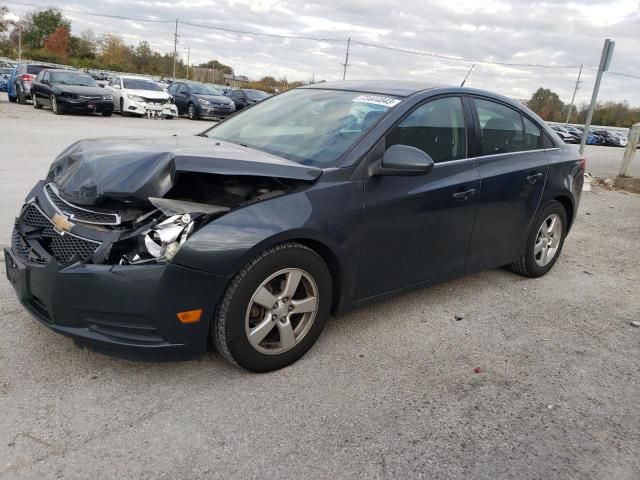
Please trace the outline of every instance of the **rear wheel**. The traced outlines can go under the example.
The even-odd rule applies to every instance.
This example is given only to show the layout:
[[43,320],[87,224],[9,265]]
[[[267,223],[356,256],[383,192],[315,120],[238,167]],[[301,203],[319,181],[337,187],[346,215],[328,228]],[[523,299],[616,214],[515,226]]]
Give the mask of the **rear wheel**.
[[555,264],[561,252],[568,225],[566,210],[562,204],[556,201],[552,201],[537,214],[523,250],[518,260],[508,267],[516,273],[529,277],[539,277],[547,273]]
[[42,109],[42,105],[39,104],[36,97],[35,93],[32,93],[32,102],[35,109]]
[[20,84],[17,84],[16,89],[17,99],[17,103],[20,104],[25,104],[26,102],[26,100],[24,96],[24,93]]
[[213,341],[221,355],[231,362],[243,368],[256,372],[264,372],[279,369],[296,361],[312,346],[320,334],[329,315],[332,293],[332,283],[330,273],[322,258],[309,248],[297,243],[285,243],[270,248],[255,257],[235,276],[222,299],[212,326]]

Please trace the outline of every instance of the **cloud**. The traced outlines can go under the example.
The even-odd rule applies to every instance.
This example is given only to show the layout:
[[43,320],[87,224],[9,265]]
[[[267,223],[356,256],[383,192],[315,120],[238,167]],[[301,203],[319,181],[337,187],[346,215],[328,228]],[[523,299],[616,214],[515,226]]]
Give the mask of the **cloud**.
[[[514,63],[597,66],[604,38],[611,38],[617,41],[611,70],[640,76],[637,53],[640,49],[640,3],[636,0],[584,0],[569,2],[562,0],[489,0],[481,2],[474,0],[349,0],[179,0],[174,2],[150,0],[112,0],[101,2],[74,0],[65,8],[145,19],[166,19],[237,30],[341,40],[336,42],[327,41],[283,39],[219,31],[180,24],[180,48],[191,46],[191,61],[197,63],[217,59],[234,67],[237,73],[256,78],[264,75],[285,76],[289,79],[341,79],[347,37],[363,42],[480,60]],[[347,79],[405,79],[423,81],[429,84],[460,84],[472,63],[389,51],[352,43]],[[491,90],[517,98],[526,98],[541,85],[556,90],[564,101],[570,101],[579,69],[546,69],[503,66],[477,63],[466,85]],[[74,34],[91,27],[96,33],[119,33],[130,43],[144,39],[161,52],[173,51],[173,25],[92,17],[68,12]],[[601,100],[628,100],[640,106],[640,80],[605,74],[600,95]],[[576,99],[578,104],[589,100],[595,77],[594,70],[585,69]],[[8,3],[13,14],[24,14],[32,8]]]

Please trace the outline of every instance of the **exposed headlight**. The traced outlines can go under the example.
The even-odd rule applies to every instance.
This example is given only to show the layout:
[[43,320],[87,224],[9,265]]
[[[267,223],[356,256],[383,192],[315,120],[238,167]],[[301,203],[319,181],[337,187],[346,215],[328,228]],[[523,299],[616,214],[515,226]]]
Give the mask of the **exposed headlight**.
[[109,94],[105,95],[103,95],[102,98],[104,100],[113,100],[113,96]]
[[189,214],[175,215],[168,218],[142,234],[142,246],[146,252],[157,261],[168,261],[173,258],[194,228],[194,222]]
[[137,95],[127,94],[127,96],[130,100],[138,102],[144,102],[144,99],[141,97]]
[[204,105],[209,105],[210,103],[209,101],[202,99],[198,99],[199,102]]

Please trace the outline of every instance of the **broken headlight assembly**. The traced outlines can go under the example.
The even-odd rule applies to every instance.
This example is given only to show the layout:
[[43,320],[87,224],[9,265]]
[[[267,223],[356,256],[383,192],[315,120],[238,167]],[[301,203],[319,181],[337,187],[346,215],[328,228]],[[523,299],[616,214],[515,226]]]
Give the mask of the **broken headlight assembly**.
[[182,245],[187,239],[194,229],[196,220],[189,214],[184,214],[180,215],[173,215],[163,220],[138,235],[137,240],[137,246],[136,250],[123,255],[123,260],[131,264],[148,263],[170,261],[176,254]]

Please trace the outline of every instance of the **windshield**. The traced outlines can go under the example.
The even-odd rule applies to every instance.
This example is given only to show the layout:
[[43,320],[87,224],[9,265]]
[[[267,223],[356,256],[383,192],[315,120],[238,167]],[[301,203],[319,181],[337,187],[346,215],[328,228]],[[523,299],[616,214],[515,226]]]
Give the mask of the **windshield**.
[[247,110],[230,118],[204,133],[208,137],[239,144],[274,154],[303,164],[324,167],[334,166],[339,158],[388,110],[400,102],[397,98],[386,96],[365,94],[358,92],[308,89],[292,90],[259,103]]
[[214,88],[205,85],[193,84],[188,84],[189,87],[192,94],[205,95],[224,96],[221,92]]
[[82,73],[66,72],[50,72],[50,82],[54,84],[62,84],[82,86],[97,87],[98,85],[94,79],[90,75]]
[[251,100],[259,101],[264,99],[268,97],[270,95],[265,92],[258,90],[245,90],[248,99]]
[[155,82],[151,80],[141,79],[123,78],[123,84],[125,89],[145,90],[158,91],[163,91]]

